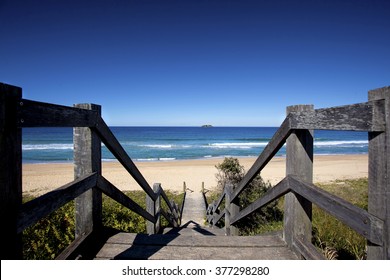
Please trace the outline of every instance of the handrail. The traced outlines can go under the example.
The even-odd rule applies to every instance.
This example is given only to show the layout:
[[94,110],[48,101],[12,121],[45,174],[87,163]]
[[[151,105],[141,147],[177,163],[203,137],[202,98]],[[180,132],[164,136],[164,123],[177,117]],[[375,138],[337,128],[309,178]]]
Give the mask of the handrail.
[[18,117],[20,126],[23,127],[94,127],[97,123],[99,117],[96,111],[72,107],[29,100],[25,99],[21,99],[19,103]]
[[[100,106],[93,105],[92,110],[83,108],[71,107],[40,102],[19,98],[19,93],[20,89],[0,83],[1,95],[0,106],[9,106],[9,104],[15,105],[15,114],[11,116],[17,120],[12,124],[4,123],[4,125],[16,125],[16,129],[27,127],[89,127],[105,145],[140,186],[152,201],[157,201],[161,196],[168,207],[167,211],[164,215],[172,226],[178,226],[180,223],[181,215],[176,204],[170,200],[161,186],[159,192],[155,193],[102,118],[100,117]],[[93,189],[98,190],[130,210],[136,213],[152,223],[160,221],[155,215],[145,210],[106,179],[102,176],[100,171],[85,174],[73,181],[28,202],[17,206],[16,230],[15,234],[19,234],[25,229],[86,192]],[[69,248],[74,248],[92,232],[86,232],[82,235],[77,237],[74,242]],[[19,253],[10,252],[10,256],[18,255]],[[2,153],[7,152],[2,147]],[[68,249],[65,255],[69,254]],[[99,108],[97,111],[93,108]]]
[[232,197],[232,201],[236,199],[238,195],[248,187],[250,183],[261,171],[268,163],[285,143],[286,140],[291,133],[290,116],[288,116],[266,146],[263,151],[241,181],[234,191]]
[[363,131],[364,132],[380,132],[385,130],[385,115],[383,111],[384,107],[384,100],[374,100],[368,102],[349,105],[326,108],[317,109],[312,112],[291,113],[288,117],[290,120],[290,129],[296,129],[323,130]]
[[225,214],[225,210],[224,208],[221,212],[219,209],[219,208],[223,201],[226,196],[226,191],[225,193],[224,189],[221,195],[218,200],[219,201],[214,201],[208,205],[208,206],[206,210],[206,216],[213,217],[208,219],[209,223],[213,225],[216,225],[219,221]]
[[135,165],[106,124],[102,118],[98,116],[97,112],[93,110],[84,109],[34,101],[22,99],[19,105],[19,113],[18,118],[20,127],[89,127],[96,132],[101,140],[110,151],[141,187],[153,200],[156,200],[157,198],[152,189],[146,181]]
[[[364,103],[307,111],[289,113],[270,141],[243,178],[237,185],[232,194],[228,203],[234,203],[238,197],[250,184],[286,142],[293,132],[299,130],[335,130],[364,131],[374,133],[383,133],[386,129],[386,113],[385,108],[386,104],[384,99],[375,99]],[[302,180],[292,174],[287,176],[253,203],[241,210],[235,215],[229,217],[229,226],[235,225],[239,221],[275,200],[289,193],[293,193],[302,197],[311,203],[313,203],[351,228],[364,237],[372,244],[383,246],[385,237],[384,229],[386,225],[384,220],[344,200],[317,187],[313,184]],[[307,258],[321,259],[311,243],[303,237],[292,236],[293,248]],[[226,213],[216,214],[222,201],[226,194],[224,189],[217,202],[213,202],[209,206],[206,213],[206,220],[213,226]]]
[[146,181],[142,174],[128,155],[112,132],[108,127],[102,118],[99,118],[96,127],[91,128],[96,131],[99,136],[101,140],[111,152],[119,161],[122,165],[136,181],[147,194],[155,201],[157,198],[152,189]]
[[383,236],[383,221],[372,215],[366,211],[336,196],[317,187],[313,184],[306,183],[291,175],[289,175],[272,188],[267,191],[263,196],[242,210],[235,216],[231,218],[231,224],[234,224],[275,200],[292,191],[292,192],[297,193],[312,202],[356,231],[374,244],[382,244]]
[[[232,201],[236,199],[249,185],[252,180],[256,177],[275,155],[284,144],[294,129],[342,130],[355,131],[384,131],[384,114],[379,114],[380,118],[375,121],[373,116],[376,108],[382,108],[385,100],[377,100],[364,103],[321,109],[318,109],[313,112],[290,113],[286,118],[262,152],[237,186],[234,191],[232,197]],[[338,122],[328,121],[332,115]],[[225,196],[224,191],[220,196]]]
[[86,191],[96,186],[98,177],[97,173],[92,173],[92,174],[85,176],[45,194],[39,197],[27,202],[22,205],[20,211],[18,215],[18,219],[17,232],[20,233],[26,228],[36,223],[37,221],[53,212],[74,199]]
[[101,191],[114,200],[124,206],[128,209],[138,214],[147,220],[152,222],[156,222],[156,218],[146,211],[129,197],[127,196],[110,182],[102,176],[101,175],[98,179],[97,186]]

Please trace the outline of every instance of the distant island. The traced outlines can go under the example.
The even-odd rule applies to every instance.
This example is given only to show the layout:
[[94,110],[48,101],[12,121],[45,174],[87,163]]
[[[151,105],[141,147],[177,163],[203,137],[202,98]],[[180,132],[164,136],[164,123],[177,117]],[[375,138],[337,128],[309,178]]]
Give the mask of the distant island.
[[214,127],[212,125],[208,124],[200,126],[203,128],[207,128]]

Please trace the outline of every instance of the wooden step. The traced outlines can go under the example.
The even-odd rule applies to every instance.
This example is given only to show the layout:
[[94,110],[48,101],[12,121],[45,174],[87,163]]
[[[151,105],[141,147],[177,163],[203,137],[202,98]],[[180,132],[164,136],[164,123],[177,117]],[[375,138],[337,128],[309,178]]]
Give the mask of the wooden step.
[[220,236],[225,235],[225,231],[222,229],[215,227],[203,227],[196,225],[194,226],[189,226],[178,228],[168,228],[164,229],[164,234],[168,234],[185,235],[209,235]]
[[241,259],[253,259],[288,260],[298,259],[292,251],[287,248],[286,244],[279,235],[246,236],[224,236],[202,235],[183,235],[177,234],[151,235],[127,233],[121,232],[109,238],[105,244],[97,254],[95,259],[139,259],[172,260],[184,260]]

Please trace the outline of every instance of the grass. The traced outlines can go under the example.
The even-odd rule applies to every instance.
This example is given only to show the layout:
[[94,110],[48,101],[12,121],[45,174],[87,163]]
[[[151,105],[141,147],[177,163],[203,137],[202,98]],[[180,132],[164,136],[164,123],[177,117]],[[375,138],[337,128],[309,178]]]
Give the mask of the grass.
[[[39,259],[37,260],[54,259],[74,240],[75,225],[74,202],[70,202],[46,217],[37,222],[36,224],[24,230],[22,234],[23,250],[23,258],[28,260]],[[103,205],[102,222],[104,226],[114,228],[122,231],[138,233],[146,233],[146,220],[103,194]],[[124,193],[145,209],[145,193],[142,191],[129,191]],[[166,191],[167,196],[177,202],[181,202],[183,198],[183,194],[178,194],[170,191]],[[31,195],[23,197],[23,203],[35,198]],[[162,217],[162,225],[168,225],[167,221]],[[161,206],[166,209],[167,207],[163,201]]]
[[[313,243],[325,253],[329,258],[334,257],[341,259],[366,259],[366,239],[336,219],[317,207],[313,205]],[[364,179],[344,180],[339,180],[325,184],[318,184],[319,187],[342,198],[363,209],[367,210],[368,206],[368,181],[365,177]]]
[[[313,243],[318,249],[322,251],[327,258],[332,259],[366,259],[366,239],[315,205],[313,205]],[[361,179],[345,180],[338,180],[329,183],[317,184],[317,186],[363,209],[367,210],[368,206],[368,181],[366,177]],[[251,235],[261,234],[266,232],[283,230],[283,221],[278,220],[276,221],[271,221],[261,225],[257,228],[252,230]],[[208,195],[208,201],[218,200],[220,194],[216,192],[210,192]],[[278,200],[278,208],[283,212],[283,199]]]

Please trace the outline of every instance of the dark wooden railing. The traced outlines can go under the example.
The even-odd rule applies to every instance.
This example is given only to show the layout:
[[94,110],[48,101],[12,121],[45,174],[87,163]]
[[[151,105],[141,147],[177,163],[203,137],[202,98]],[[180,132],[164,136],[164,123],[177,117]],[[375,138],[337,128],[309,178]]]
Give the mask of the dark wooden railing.
[[[287,108],[287,117],[243,179],[237,186],[226,185],[220,198],[207,206],[207,220],[211,225],[215,225],[225,216],[225,222],[226,234],[231,235],[239,234],[234,225],[239,221],[273,201],[284,196],[284,221],[283,238],[291,248],[305,259],[323,259],[311,242],[312,232],[312,204],[315,204],[347,225],[367,239],[367,259],[390,259],[390,86],[380,89],[369,91],[369,102],[345,106],[314,110],[313,105],[305,105],[291,106]],[[313,183],[313,130],[332,130],[363,131],[368,132],[369,145],[368,188],[368,212],[344,200],[317,187]],[[263,169],[286,142],[286,177],[264,195],[246,208],[240,209],[237,203],[238,197],[249,185],[256,175],[260,173]],[[225,201],[224,210],[220,205]]]
[[[73,107],[62,106],[22,99],[22,92],[20,88],[0,83],[0,190],[1,198],[0,203],[3,241],[8,245],[1,249],[1,259],[22,259],[22,247],[21,234],[24,229],[34,224],[70,201],[75,200],[75,221],[76,225],[75,240],[60,258],[68,258],[88,236],[102,228],[102,192],[106,195],[147,220],[147,231],[151,234],[160,232],[160,216],[163,215],[171,226],[175,227],[179,225],[182,211],[177,204],[169,200],[160,184],[155,184],[152,189],[112,132],[101,117],[101,107],[93,104],[78,104]],[[22,205],[22,127],[74,127],[74,181]],[[101,143],[105,145],[146,193],[147,209],[144,209],[102,176]],[[166,204],[168,210],[164,211],[161,205],[161,197]]]

